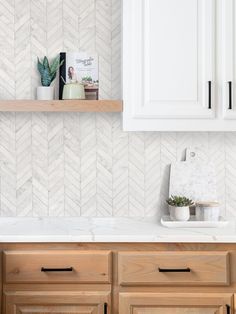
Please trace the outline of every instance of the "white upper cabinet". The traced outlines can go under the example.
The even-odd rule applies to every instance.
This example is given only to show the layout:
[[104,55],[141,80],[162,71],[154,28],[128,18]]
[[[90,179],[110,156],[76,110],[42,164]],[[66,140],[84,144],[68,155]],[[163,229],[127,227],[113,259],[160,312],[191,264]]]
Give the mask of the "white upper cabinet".
[[222,22],[222,37],[223,41],[222,50],[223,61],[222,79],[222,87],[223,109],[223,115],[225,119],[236,119],[236,100],[235,96],[236,88],[236,35],[236,5],[235,0],[225,0],[221,2]]
[[[216,14],[216,0],[123,0],[123,90],[124,108],[123,121],[124,129],[130,131],[201,131],[236,130],[235,123],[224,118],[229,117],[236,117],[236,105],[234,110],[233,88],[234,72],[232,68],[235,63],[235,9],[234,0],[222,0],[225,18],[218,20]],[[219,37],[223,38],[220,44],[225,47],[224,66],[225,78],[218,84],[216,76],[218,62],[216,58],[217,52],[216,39],[218,27],[217,23],[226,24],[220,28],[223,32]],[[220,97],[217,89],[224,79],[223,93]],[[230,95],[232,109],[228,110]],[[230,14],[231,20],[227,20]],[[232,86],[231,93],[228,90]]]

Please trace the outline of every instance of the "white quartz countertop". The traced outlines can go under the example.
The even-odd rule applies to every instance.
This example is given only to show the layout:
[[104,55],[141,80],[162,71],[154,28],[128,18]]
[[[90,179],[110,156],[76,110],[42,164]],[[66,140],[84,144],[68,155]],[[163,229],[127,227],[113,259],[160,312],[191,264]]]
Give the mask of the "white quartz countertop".
[[200,228],[186,228],[170,229],[161,226],[159,222],[154,219],[114,218],[23,218],[5,218],[0,218],[0,242],[53,242],[154,242],[158,243],[165,242],[187,242],[214,243],[236,243],[236,221],[231,221],[227,228],[212,229]]

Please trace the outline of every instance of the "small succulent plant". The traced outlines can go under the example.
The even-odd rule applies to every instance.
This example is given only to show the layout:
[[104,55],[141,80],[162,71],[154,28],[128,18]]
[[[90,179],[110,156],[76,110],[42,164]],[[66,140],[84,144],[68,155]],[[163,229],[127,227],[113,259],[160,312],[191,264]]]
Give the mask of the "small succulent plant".
[[45,56],[41,62],[39,58],[38,59],[38,63],[37,67],[39,72],[41,76],[41,80],[42,86],[50,86],[53,81],[55,80],[57,72],[60,67],[63,63],[65,61],[60,62],[60,60],[59,56],[58,56],[52,60],[51,65],[49,62],[47,57]]
[[187,198],[183,196],[176,196],[170,195],[172,196],[168,199],[166,201],[168,205],[176,207],[181,207],[190,206],[194,204],[194,202],[190,199]]

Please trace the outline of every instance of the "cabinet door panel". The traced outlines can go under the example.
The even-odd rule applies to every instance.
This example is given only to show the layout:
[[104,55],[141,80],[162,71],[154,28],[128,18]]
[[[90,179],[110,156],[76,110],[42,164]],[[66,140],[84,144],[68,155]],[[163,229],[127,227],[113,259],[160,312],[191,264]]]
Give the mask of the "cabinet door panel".
[[[123,55],[124,128],[128,122],[125,118],[138,119],[152,118],[156,119],[214,118],[214,105],[215,57],[215,0],[126,0],[124,4],[124,35]],[[214,85],[208,85],[210,81]]]
[[120,314],[166,314],[228,314],[227,307],[233,308],[233,297],[231,294],[203,293],[157,293],[120,293]]
[[222,84],[223,106],[223,113],[225,119],[236,119],[236,57],[236,7],[235,0],[223,0],[221,9],[222,15],[222,25],[223,53],[223,69],[222,74],[223,80]]
[[105,308],[107,303],[107,314],[111,313],[110,312],[110,292],[95,291],[91,292],[87,291],[80,292],[74,291],[15,291],[11,292],[4,292],[4,307],[3,314],[65,314],[104,314]]
[[140,307],[142,308],[134,308],[133,310],[133,314],[219,314],[221,313],[219,309],[219,308],[175,308],[144,308]]
[[37,314],[97,314],[99,313],[96,306],[92,306],[44,306],[28,305],[30,306],[16,306],[16,313],[19,314],[28,314],[32,313]]

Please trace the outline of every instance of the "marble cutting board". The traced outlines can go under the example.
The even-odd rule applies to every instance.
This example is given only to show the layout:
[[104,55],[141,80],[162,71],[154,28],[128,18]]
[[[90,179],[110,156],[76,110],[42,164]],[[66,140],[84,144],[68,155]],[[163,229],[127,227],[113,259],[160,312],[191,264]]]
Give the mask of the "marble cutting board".
[[171,164],[169,195],[183,195],[195,201],[218,201],[217,197],[216,180],[216,175],[214,166],[212,162],[206,159],[202,158],[198,158],[196,150],[187,149],[186,157],[186,161],[178,162]]

